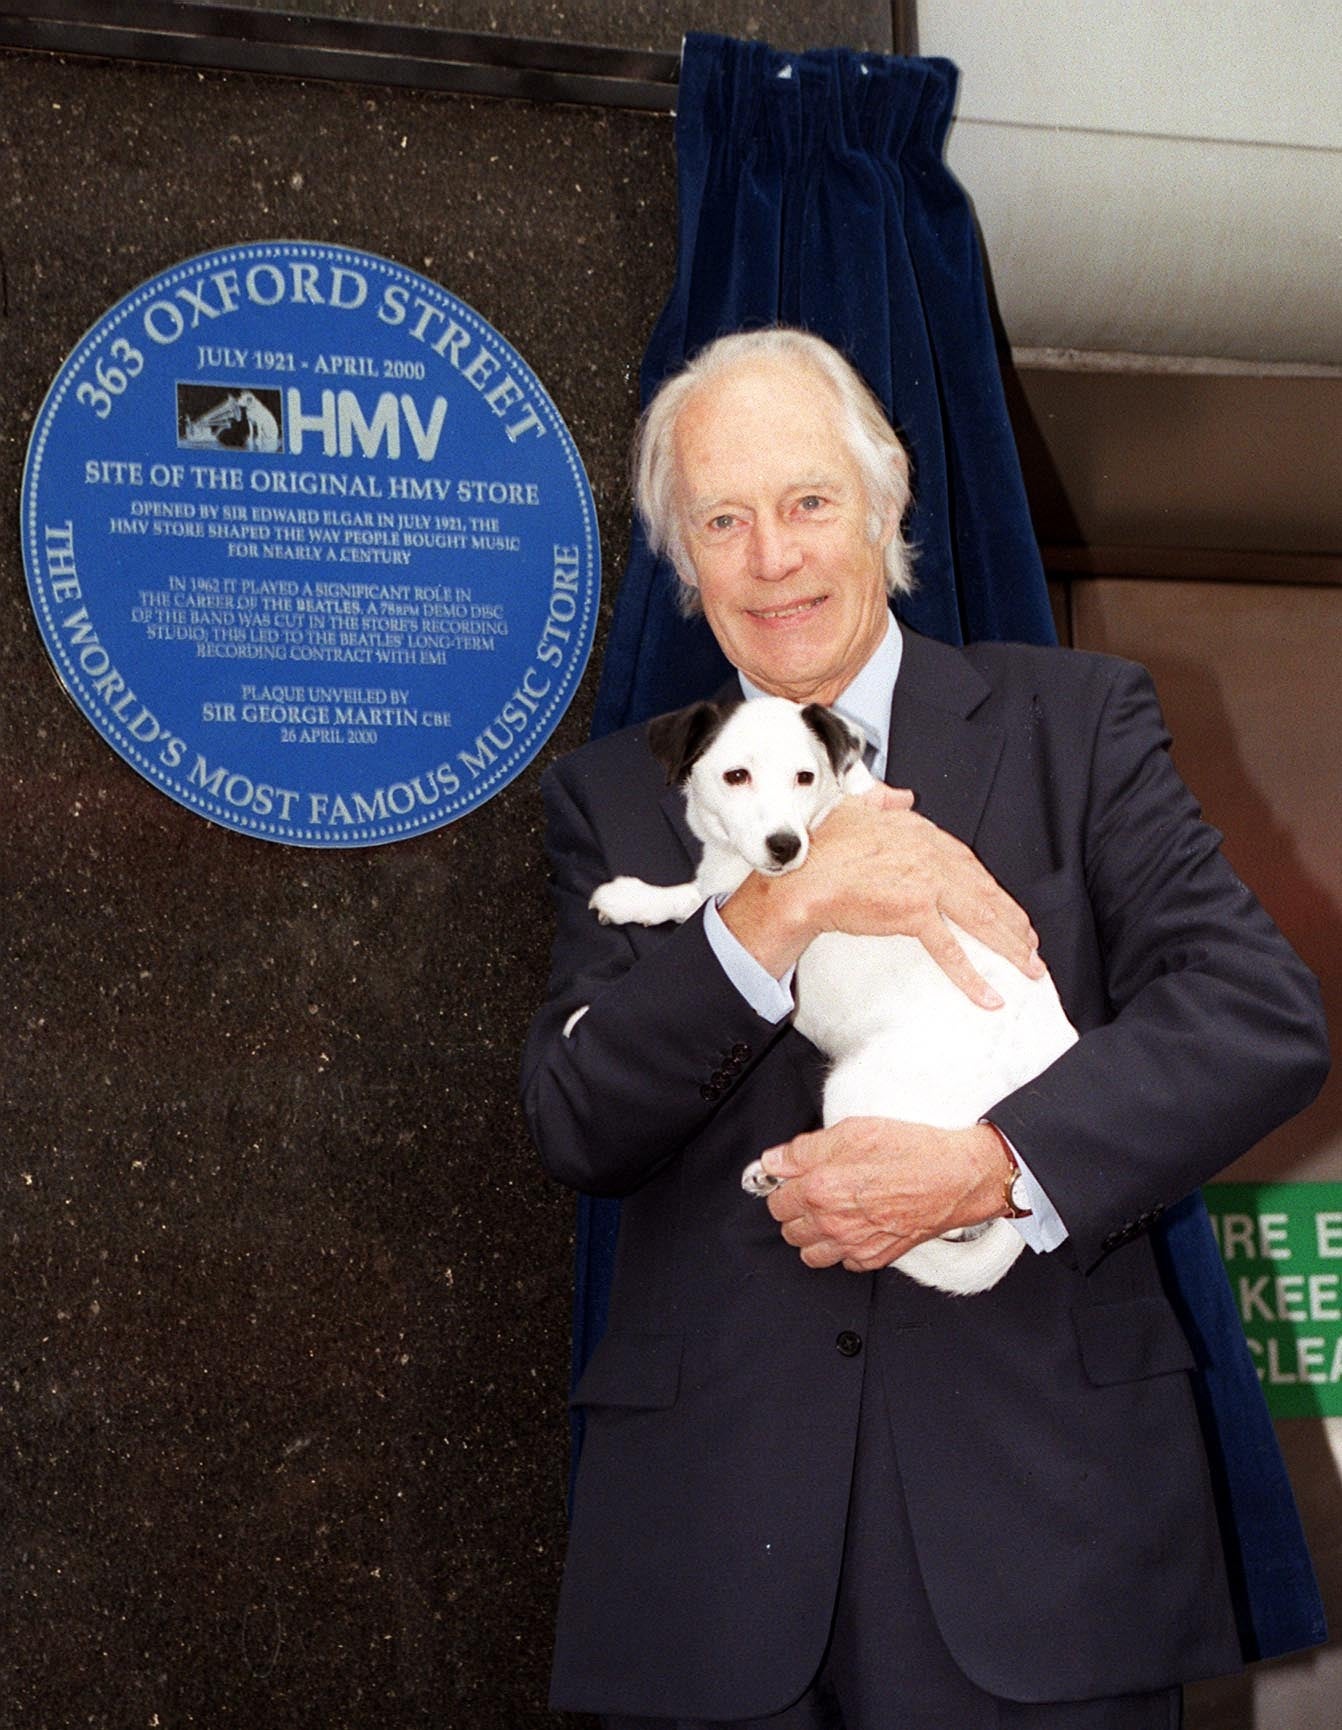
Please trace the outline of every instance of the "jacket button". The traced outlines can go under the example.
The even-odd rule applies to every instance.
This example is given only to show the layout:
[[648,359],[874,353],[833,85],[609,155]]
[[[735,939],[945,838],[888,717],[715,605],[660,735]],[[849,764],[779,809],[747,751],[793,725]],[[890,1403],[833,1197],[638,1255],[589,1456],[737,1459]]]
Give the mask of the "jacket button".
[[717,1098],[721,1090],[710,1083],[704,1083],[699,1089],[701,1097],[706,1101],[711,1101]]
[[731,1057],[742,1062],[748,1060],[751,1054],[751,1049],[748,1044],[739,1042],[731,1048]]
[[854,1357],[862,1351],[862,1340],[860,1335],[850,1330],[846,1330],[839,1333],[836,1340],[836,1345],[841,1355],[850,1358]]

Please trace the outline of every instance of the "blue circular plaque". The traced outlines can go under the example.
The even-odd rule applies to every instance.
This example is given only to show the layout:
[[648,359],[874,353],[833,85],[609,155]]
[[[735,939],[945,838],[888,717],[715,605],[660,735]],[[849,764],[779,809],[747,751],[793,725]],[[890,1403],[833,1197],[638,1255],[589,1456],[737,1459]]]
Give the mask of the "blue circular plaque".
[[313,848],[386,843],[444,825],[496,793],[531,762],[573,697],[592,645],[599,589],[599,539],[591,492],[574,443],[550,398],[519,354],[470,307],[421,275],[367,252],[320,244],[276,242],[232,247],[188,260],[135,289],[84,337],[55,379],[31,436],[23,490],[23,552],[36,620],[61,680],[87,718],[126,761],[169,796],[214,822],[263,839]]

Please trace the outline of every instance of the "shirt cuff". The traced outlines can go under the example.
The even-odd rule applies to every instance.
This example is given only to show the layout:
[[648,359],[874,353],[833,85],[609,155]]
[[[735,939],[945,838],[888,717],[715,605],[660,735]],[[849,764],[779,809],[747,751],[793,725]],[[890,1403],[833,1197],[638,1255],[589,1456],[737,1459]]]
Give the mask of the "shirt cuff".
[[1012,1142],[994,1125],[996,1132],[1006,1142],[1016,1160],[1032,1211],[1029,1215],[1009,1219],[1009,1223],[1017,1229],[1028,1246],[1037,1253],[1051,1252],[1060,1246],[1068,1236],[1067,1229],[1055,1207]]
[[791,989],[795,969],[790,967],[781,980],[774,978],[728,929],[720,917],[717,900],[711,898],[704,907],[704,934],[728,979],[755,1012],[767,1021],[776,1024],[792,1014],[795,1004]]

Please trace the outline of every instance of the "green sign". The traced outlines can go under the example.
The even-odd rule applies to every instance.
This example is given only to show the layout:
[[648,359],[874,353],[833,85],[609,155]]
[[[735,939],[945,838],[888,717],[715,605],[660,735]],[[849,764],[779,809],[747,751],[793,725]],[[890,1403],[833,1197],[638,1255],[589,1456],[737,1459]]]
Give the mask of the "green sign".
[[1271,1410],[1275,1417],[1314,1417],[1342,1415],[1342,1183],[1218,1183],[1205,1188],[1206,1201],[1251,1352]]

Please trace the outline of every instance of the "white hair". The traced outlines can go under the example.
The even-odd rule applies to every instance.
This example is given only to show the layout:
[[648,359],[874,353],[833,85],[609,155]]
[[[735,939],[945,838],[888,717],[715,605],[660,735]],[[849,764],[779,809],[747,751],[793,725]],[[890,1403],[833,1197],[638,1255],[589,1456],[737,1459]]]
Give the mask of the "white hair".
[[907,594],[913,587],[912,552],[899,527],[910,500],[907,457],[876,396],[848,360],[822,338],[796,328],[774,327],[720,337],[700,351],[683,370],[663,383],[639,422],[634,449],[634,498],[652,552],[669,558],[679,580],[679,606],[686,616],[700,611],[697,580],[684,540],[675,451],[675,429],[681,412],[699,388],[759,359],[777,359],[812,370],[833,391],[839,410],[839,428],[862,479],[868,511],[867,533],[874,545],[892,519],[896,525],[884,550],[886,588],[890,595]]

